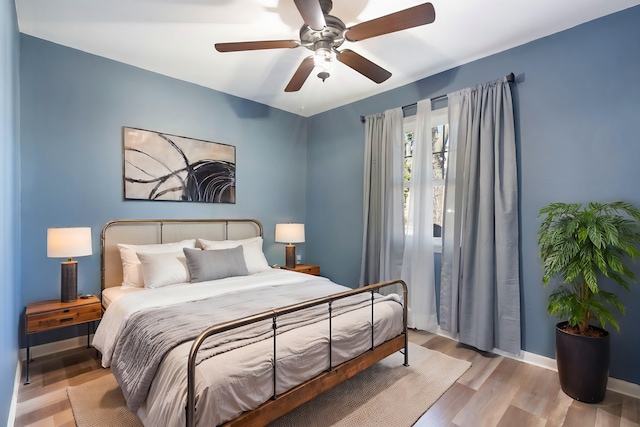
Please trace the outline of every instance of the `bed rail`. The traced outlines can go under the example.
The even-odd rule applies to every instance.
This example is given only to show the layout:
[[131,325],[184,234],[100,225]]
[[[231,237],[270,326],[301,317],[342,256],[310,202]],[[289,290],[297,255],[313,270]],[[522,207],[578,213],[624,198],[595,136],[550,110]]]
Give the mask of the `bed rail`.
[[[329,373],[333,370],[331,355],[332,355],[332,305],[334,301],[367,292],[371,293],[371,348],[367,351],[372,353],[375,349],[374,342],[374,293],[379,289],[395,285],[401,285],[403,294],[403,331],[401,335],[404,335],[404,365],[409,367],[408,360],[407,307],[407,286],[405,282],[398,279],[370,285],[316,299],[263,312],[236,320],[215,325],[202,332],[194,341],[191,347],[188,362],[186,421],[187,427],[195,427],[195,384],[196,356],[203,342],[210,336],[261,321],[272,319],[274,332],[273,339],[274,362],[273,367],[273,392],[272,401],[279,399],[276,393],[277,367],[276,347],[277,339],[277,317],[323,304],[328,304],[329,340]],[[383,347],[384,343],[378,346]]]

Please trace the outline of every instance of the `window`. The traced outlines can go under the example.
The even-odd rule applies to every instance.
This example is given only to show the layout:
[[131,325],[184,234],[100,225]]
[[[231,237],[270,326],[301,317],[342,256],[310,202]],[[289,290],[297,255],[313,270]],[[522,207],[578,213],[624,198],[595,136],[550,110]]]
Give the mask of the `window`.
[[[436,251],[441,250],[441,233],[443,224],[445,183],[449,138],[448,111],[447,107],[432,111],[432,119],[433,125],[432,132],[433,172],[433,183],[434,195],[433,193],[434,242]],[[404,214],[405,224],[407,224],[409,188],[409,183],[411,178],[414,142],[415,124],[415,116],[405,117],[403,122],[404,144]]]

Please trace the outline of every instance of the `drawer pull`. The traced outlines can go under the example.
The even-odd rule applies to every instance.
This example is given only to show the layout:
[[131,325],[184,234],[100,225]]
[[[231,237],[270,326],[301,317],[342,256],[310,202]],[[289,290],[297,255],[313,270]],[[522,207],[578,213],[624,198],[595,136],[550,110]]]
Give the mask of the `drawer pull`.
[[64,318],[60,319],[60,323],[66,322],[73,321],[73,317],[69,317],[71,318]]
[[66,309],[62,312],[66,313],[70,312],[70,309]]

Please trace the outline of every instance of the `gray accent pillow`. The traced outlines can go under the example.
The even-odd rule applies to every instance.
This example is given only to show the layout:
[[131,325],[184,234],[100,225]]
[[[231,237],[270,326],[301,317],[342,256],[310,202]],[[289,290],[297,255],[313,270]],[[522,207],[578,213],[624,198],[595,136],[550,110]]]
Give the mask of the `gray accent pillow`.
[[191,283],[220,279],[228,277],[249,275],[244,256],[242,244],[236,248],[216,250],[204,250],[185,248],[183,250],[189,270],[191,278]]

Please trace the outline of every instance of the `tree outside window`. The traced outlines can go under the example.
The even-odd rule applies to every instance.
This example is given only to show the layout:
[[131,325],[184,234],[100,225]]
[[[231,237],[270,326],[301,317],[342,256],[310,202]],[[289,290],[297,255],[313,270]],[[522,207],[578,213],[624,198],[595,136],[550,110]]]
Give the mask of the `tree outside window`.
[[[445,182],[447,162],[449,138],[449,130],[447,108],[433,111],[432,145],[433,161],[432,160],[433,178],[433,188],[434,192],[433,197],[434,238],[437,245],[441,245],[441,232],[443,223],[444,209]],[[414,145],[416,142],[414,138],[415,130],[415,117],[404,118],[403,128],[404,136],[404,192],[403,196],[404,208],[404,215],[405,225],[407,222],[407,217],[408,199],[410,190],[409,185],[412,170]]]

